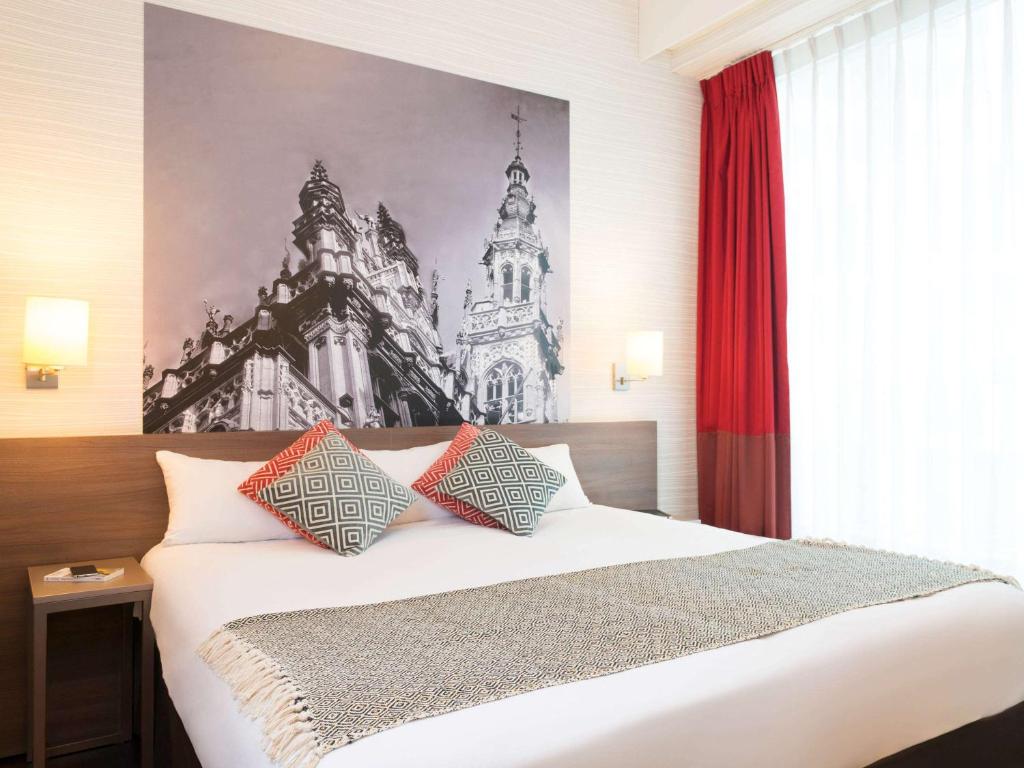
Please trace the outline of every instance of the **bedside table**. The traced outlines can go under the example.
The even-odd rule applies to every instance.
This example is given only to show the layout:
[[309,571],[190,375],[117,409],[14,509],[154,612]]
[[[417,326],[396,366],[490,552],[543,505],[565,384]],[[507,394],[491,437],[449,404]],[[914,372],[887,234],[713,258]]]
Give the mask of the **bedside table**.
[[642,509],[637,511],[643,513],[666,518],[672,517],[669,514],[658,509]]
[[639,510],[634,510],[639,512],[669,519],[674,521],[690,523],[701,524],[700,518],[684,518],[680,515],[673,515],[658,509],[643,509]]
[[[153,633],[149,618],[153,582],[134,558],[112,559],[28,567],[32,604],[32,627],[29,652],[31,674],[28,693],[29,757],[34,768],[43,768],[47,756],[46,731],[47,630],[49,614],[105,606],[132,604],[141,620],[140,697],[139,707],[140,717],[141,768],[151,768],[153,759],[154,653]],[[93,564],[102,568],[124,568],[124,575],[110,581],[77,583],[44,581],[44,576],[63,567],[78,564]],[[113,739],[102,738],[81,744],[83,749],[112,743]],[[129,709],[127,736],[131,736],[131,718]]]

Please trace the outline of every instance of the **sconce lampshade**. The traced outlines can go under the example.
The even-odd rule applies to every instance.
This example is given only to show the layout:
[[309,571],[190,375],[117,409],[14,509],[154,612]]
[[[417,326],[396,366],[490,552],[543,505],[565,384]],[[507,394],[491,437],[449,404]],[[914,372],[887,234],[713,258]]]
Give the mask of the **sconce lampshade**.
[[26,365],[51,368],[59,368],[71,365],[87,365],[89,305],[87,301],[44,297],[27,297],[26,302],[23,354],[23,361]]
[[663,331],[644,331],[631,333],[627,336],[627,367],[630,375],[639,378],[647,378],[653,376],[661,376],[663,372]]

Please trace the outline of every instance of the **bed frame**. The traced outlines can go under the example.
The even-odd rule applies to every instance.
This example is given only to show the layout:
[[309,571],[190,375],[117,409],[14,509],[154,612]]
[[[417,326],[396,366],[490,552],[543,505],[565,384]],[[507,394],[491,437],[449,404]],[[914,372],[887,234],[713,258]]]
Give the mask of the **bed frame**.
[[[267,432],[236,432],[228,433],[145,435],[0,440],[0,757],[25,752],[26,649],[28,641],[27,566],[42,563],[142,555],[162,538],[169,513],[162,477],[153,455],[163,448],[199,457],[233,460],[265,460],[291,443],[299,433]],[[656,421],[501,426],[497,429],[525,447],[568,442],[581,483],[592,502],[629,509],[657,509],[657,434]],[[998,768],[1024,765],[1024,704],[879,761],[875,768],[929,768],[975,764]],[[165,768],[201,768],[158,673],[156,712],[157,764]],[[453,437],[456,427],[422,427],[409,429],[353,429],[345,433],[358,446],[369,449],[398,449],[434,443]],[[62,690],[63,718],[87,727],[95,718],[95,702],[101,695],[92,676],[69,681]],[[92,659],[74,659],[86,666]],[[60,643],[51,628],[51,640]]]

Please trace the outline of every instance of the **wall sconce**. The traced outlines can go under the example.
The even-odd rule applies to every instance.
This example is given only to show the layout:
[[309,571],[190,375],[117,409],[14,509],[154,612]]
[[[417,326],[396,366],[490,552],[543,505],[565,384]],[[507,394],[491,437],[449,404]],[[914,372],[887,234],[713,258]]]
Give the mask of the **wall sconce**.
[[661,376],[663,372],[663,332],[658,331],[631,332],[627,337],[625,366],[613,364],[613,388],[617,391],[626,391],[630,389],[630,382],[641,381],[653,376]]
[[58,372],[68,365],[86,365],[87,359],[89,305],[87,301],[42,297],[28,297],[26,301],[23,352],[23,361],[26,367],[26,387],[30,389],[54,389],[58,387]]

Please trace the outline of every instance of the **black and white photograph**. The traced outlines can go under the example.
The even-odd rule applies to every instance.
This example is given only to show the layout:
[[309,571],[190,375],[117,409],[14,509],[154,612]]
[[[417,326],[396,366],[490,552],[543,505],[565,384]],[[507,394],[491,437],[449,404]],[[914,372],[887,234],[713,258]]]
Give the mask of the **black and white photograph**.
[[144,228],[144,431],[148,433],[304,429],[326,418],[341,428],[554,422],[568,419],[567,350],[569,342],[569,103],[565,100],[148,4],[145,9]]

